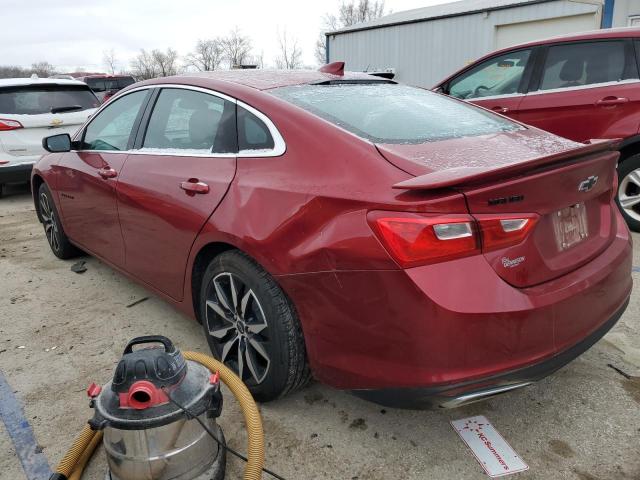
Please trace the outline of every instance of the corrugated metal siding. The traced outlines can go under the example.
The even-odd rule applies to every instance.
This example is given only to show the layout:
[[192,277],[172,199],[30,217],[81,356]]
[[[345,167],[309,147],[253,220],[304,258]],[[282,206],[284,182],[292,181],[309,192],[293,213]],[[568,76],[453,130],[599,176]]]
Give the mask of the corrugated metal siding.
[[484,14],[473,14],[430,21],[385,27],[375,29],[337,34],[329,37],[330,47],[330,61],[345,61],[347,70],[359,71],[388,68],[395,68],[398,81],[421,86],[430,87],[455,70],[495,49],[496,45],[495,27],[499,25],[589,13],[594,13],[594,29],[599,27],[599,5],[559,0],[553,2],[517,7],[490,12],[486,18]]
[[640,1],[636,0],[616,0],[614,4],[613,27],[624,27],[629,26],[629,18],[631,17],[640,16]]

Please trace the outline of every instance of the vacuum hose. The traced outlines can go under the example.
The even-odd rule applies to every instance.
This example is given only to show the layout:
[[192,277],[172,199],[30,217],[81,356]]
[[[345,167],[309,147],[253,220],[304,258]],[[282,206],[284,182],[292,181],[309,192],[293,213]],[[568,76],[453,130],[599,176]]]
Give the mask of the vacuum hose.
[[[229,388],[241,406],[245,421],[248,437],[247,458],[243,478],[245,480],[260,480],[265,461],[264,438],[261,416],[251,394],[244,383],[233,371],[217,360],[207,355],[196,352],[183,352],[183,358],[199,363],[207,368],[212,372],[219,372],[221,381]],[[57,466],[50,480],[79,480],[86,465],[100,441],[102,437],[102,432],[92,430],[87,424],[82,430],[66,454]]]

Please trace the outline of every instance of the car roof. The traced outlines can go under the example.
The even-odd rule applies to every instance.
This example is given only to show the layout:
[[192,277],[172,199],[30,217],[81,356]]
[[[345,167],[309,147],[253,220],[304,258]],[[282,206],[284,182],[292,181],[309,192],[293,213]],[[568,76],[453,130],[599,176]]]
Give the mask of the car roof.
[[62,79],[48,78],[7,78],[3,79],[0,79],[0,87],[22,86],[33,85],[86,85],[85,83],[77,80]]
[[267,70],[257,69],[253,70],[243,69],[234,70],[202,72],[197,72],[181,75],[156,79],[138,84],[137,86],[162,83],[171,83],[177,81],[181,83],[192,80],[205,87],[207,80],[228,82],[259,90],[266,90],[280,87],[298,85],[318,83],[328,81],[348,81],[361,80],[384,81],[380,77],[358,72],[344,72],[344,75],[338,75],[312,70]]
[[640,37],[640,28],[636,27],[623,27],[619,28],[615,28],[587,31],[578,33],[566,34],[547,38],[515,45],[509,47],[492,53],[496,53],[500,51],[508,51],[518,48],[556,43],[586,40],[591,40],[617,38]]

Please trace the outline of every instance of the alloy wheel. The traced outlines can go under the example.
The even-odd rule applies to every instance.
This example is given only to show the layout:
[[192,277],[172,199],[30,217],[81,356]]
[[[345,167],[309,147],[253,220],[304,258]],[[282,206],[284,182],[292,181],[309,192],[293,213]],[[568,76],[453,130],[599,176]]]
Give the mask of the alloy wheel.
[[618,191],[618,200],[620,205],[628,216],[640,222],[640,169],[635,169],[630,172],[620,180]]
[[207,331],[211,338],[219,347],[221,361],[232,368],[243,381],[250,381],[256,384],[262,383],[268,373],[271,360],[265,346],[268,341],[268,326],[264,311],[255,293],[239,276],[227,272],[223,272],[214,277],[207,289],[206,304],[206,313]]
[[44,192],[40,194],[40,213],[48,242],[53,250],[57,253],[60,249],[60,234],[55,213],[46,194]]

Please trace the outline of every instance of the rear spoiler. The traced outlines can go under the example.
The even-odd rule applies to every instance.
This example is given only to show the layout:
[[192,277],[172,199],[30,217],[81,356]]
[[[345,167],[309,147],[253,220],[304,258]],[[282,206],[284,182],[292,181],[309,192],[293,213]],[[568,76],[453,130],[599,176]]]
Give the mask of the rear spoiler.
[[432,190],[442,188],[458,186],[464,184],[484,182],[515,175],[533,169],[576,158],[601,152],[618,150],[621,140],[593,139],[583,146],[546,156],[538,157],[522,162],[500,166],[489,170],[485,167],[457,167],[435,171],[406,180],[393,185],[393,189],[414,190]]

